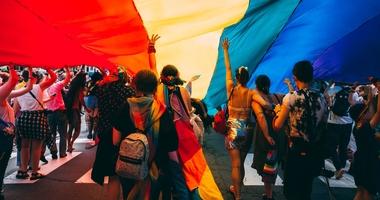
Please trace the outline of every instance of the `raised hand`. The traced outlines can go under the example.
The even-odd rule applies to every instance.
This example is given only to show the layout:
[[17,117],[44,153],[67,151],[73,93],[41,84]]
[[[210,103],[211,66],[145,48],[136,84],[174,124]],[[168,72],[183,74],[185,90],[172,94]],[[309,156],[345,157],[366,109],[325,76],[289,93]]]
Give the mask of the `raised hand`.
[[153,34],[149,40],[149,45],[153,45],[154,46],[156,42],[160,37],[158,34]]
[[225,38],[222,43],[222,45],[223,49],[228,50],[229,46],[229,42],[228,38]]

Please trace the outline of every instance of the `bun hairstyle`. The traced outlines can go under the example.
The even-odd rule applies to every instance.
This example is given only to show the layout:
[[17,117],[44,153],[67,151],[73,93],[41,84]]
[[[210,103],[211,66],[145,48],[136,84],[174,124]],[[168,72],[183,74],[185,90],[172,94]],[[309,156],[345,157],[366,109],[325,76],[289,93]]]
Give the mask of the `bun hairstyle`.
[[235,74],[237,80],[241,85],[246,86],[246,85],[249,80],[249,75],[248,68],[243,66],[239,67],[235,72],[236,76]]
[[179,73],[177,69],[174,65],[167,65],[162,69],[161,74],[160,81],[164,84],[168,86],[171,86],[182,85],[186,82],[179,78]]
[[265,94],[269,94],[270,82],[270,80],[268,76],[264,75],[259,75],[256,79],[255,84],[257,89]]

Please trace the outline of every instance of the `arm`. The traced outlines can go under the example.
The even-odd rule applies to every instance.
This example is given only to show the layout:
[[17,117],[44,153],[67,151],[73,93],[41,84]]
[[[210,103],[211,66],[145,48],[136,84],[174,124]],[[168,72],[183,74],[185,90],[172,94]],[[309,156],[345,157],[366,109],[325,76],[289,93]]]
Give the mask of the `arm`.
[[44,90],[51,86],[56,80],[57,79],[57,75],[50,69],[48,69],[47,72],[48,72],[50,77],[45,79],[42,83],[40,83],[41,90]]
[[275,145],[275,143],[272,137],[270,136],[268,128],[268,125],[264,114],[262,108],[257,102],[253,102],[252,105],[252,107],[254,111],[257,118],[257,121],[260,128],[261,129],[264,136],[267,141],[270,145]]
[[158,73],[156,65],[156,57],[155,52],[156,54],[155,45],[156,41],[160,38],[160,36],[156,34],[153,34],[149,40],[148,50],[149,58],[149,63],[151,70],[156,74],[157,78],[158,76],[159,78]]
[[66,75],[64,80],[63,81],[63,87],[67,86],[71,79],[71,73],[69,69],[67,68],[69,67],[65,67],[65,73]]
[[256,89],[254,90],[252,90],[252,98],[253,102],[255,102],[259,104],[263,107],[267,108],[268,109],[272,109],[272,104],[268,102],[263,98],[262,97],[258,92]]
[[380,120],[380,97],[378,97],[377,105],[377,109],[376,112],[372,118],[371,117],[370,124],[373,129],[374,128],[379,124]]
[[280,109],[281,110],[277,112],[276,116],[273,121],[273,128],[275,131],[279,131],[283,126],[287,118],[288,118],[289,110],[286,106],[282,105]]
[[116,130],[118,129],[113,128],[112,131],[112,139],[113,145],[118,146],[120,143],[121,139],[121,135],[120,131]]
[[[229,47],[229,41],[228,39],[224,39],[222,43],[223,51],[224,55],[224,59],[226,70],[226,81],[227,95],[229,95],[229,94],[233,87],[233,81],[231,67],[229,55],[228,49]],[[230,97],[226,97],[228,98]]]
[[30,75],[32,75],[32,70],[33,69],[29,68],[29,79],[27,84],[26,87],[21,89],[15,90],[11,92],[8,98],[10,99],[13,98],[20,96],[27,93],[32,90],[33,86],[36,82],[36,78]]
[[16,71],[15,71],[13,66],[10,66],[9,69],[9,76],[10,76],[8,81],[1,86],[0,87],[0,102],[1,102],[7,99],[7,98],[16,85],[18,81],[18,76]]
[[18,113],[19,112],[21,108],[18,102],[17,97],[16,99],[15,97],[13,106],[14,112],[14,113]]

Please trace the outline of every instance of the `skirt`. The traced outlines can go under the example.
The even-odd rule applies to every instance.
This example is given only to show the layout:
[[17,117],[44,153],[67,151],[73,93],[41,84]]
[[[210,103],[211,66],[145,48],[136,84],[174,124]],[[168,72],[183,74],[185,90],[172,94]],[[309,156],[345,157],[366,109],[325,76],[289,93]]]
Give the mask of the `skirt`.
[[51,134],[49,129],[47,117],[44,111],[22,111],[22,112],[19,118],[17,119],[16,124],[16,133],[20,138],[25,139],[30,139],[43,140],[47,139],[50,135]]
[[247,120],[229,118],[227,122],[227,133],[225,139],[225,146],[227,150],[237,149],[241,151],[248,152],[251,146],[253,138],[253,125]]

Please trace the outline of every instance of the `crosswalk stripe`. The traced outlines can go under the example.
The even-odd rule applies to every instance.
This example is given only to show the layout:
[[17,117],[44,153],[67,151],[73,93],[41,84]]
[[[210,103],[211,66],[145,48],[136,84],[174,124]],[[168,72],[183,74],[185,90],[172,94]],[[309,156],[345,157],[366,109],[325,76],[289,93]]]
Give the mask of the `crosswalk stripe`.
[[[345,188],[356,188],[354,177],[349,174],[345,173],[342,178],[338,180],[334,177],[330,178],[329,181],[330,187]],[[325,160],[325,168],[328,170],[335,171],[335,167],[334,166],[330,160]],[[347,171],[348,171],[350,164],[347,160],[346,168],[345,166],[344,170]],[[326,179],[325,178],[320,176],[319,178],[322,182],[326,183]]]
[[[243,181],[243,184],[247,186],[263,186],[264,184],[261,179],[261,176],[258,175],[256,169],[254,169],[251,167],[253,160],[253,153],[248,153],[244,163],[245,173],[245,177]],[[276,182],[275,185],[279,186],[283,186],[281,177],[277,176]]]
[[[81,152],[74,152],[72,153],[67,155],[67,157],[54,160],[51,159],[51,155],[47,156],[47,158],[49,161],[49,163],[45,165],[40,165],[41,169],[38,171],[41,173],[47,175],[64,164],[68,162],[77,156],[81,154]],[[34,180],[32,181],[28,179],[16,179],[16,177],[17,171],[16,171],[5,178],[4,181],[5,184],[30,184],[34,183],[39,180]]]
[[[92,169],[90,169],[90,170],[86,172],[83,176],[78,179],[75,183],[81,183],[92,184],[96,182],[92,181],[91,177]],[[108,177],[105,177],[104,182],[104,184],[108,184]]]

